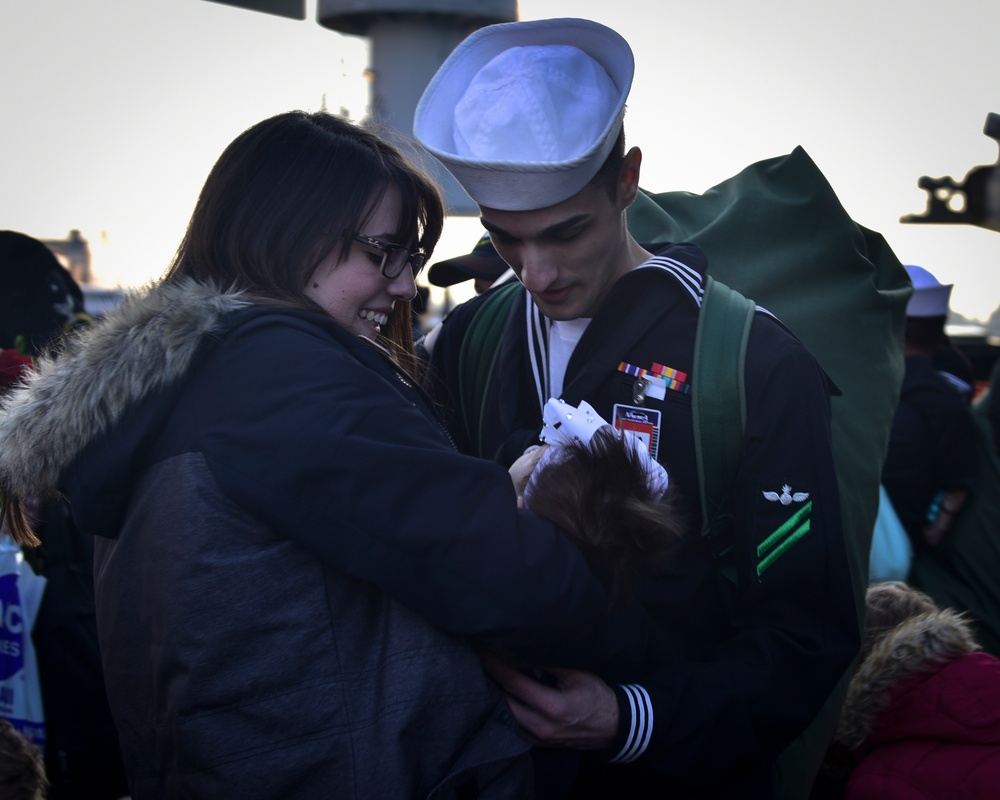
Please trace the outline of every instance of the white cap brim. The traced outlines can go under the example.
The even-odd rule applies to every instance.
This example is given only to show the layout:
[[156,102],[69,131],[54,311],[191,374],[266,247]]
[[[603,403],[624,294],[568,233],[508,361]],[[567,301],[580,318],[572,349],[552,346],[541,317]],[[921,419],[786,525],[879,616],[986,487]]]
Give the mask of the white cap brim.
[[933,317],[946,316],[949,311],[950,296],[953,286],[949,284],[930,287],[915,288],[908,302],[906,313],[908,317]]
[[950,295],[954,284],[941,284],[933,274],[923,267],[916,265],[904,265],[907,273],[911,280],[914,290],[908,302],[906,314],[910,317],[935,317],[946,316],[949,311]]

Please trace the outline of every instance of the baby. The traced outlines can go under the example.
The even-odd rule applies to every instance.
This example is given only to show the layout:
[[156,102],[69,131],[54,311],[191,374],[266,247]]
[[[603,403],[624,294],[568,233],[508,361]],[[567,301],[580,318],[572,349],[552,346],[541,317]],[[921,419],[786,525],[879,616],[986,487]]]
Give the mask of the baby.
[[674,494],[666,470],[652,458],[643,442],[630,431],[617,431],[584,401],[578,408],[551,398],[543,410],[544,426],[539,437],[542,444],[531,447],[509,469],[522,505],[553,522],[577,545],[616,603],[628,600],[637,581],[663,563],[667,550],[685,529],[684,521],[672,501]]

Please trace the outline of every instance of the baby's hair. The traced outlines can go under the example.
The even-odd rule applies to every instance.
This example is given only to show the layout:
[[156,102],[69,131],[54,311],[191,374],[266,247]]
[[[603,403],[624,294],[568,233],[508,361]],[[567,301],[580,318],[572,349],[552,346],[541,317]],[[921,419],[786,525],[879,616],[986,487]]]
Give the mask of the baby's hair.
[[646,467],[631,443],[607,426],[596,431],[589,445],[580,443],[561,446],[567,452],[542,464],[531,478],[532,488],[529,506],[535,512],[553,522],[578,546],[594,572],[603,582],[614,602],[630,601],[636,582],[662,564],[667,551],[686,528],[673,500],[672,489],[663,499],[657,499],[650,488]]

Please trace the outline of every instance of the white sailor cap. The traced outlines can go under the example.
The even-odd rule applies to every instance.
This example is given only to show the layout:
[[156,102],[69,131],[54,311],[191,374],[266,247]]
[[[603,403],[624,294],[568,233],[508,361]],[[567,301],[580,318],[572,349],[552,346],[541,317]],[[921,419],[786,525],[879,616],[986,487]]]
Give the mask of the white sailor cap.
[[463,41],[442,64],[420,99],[415,115],[414,136],[444,164],[478,205],[499,210],[519,211],[546,208],[573,196],[593,178],[610,152],[619,133],[634,71],[634,57],[628,44],[616,31],[589,20],[570,18],[496,24],[479,29]]
[[915,289],[908,302],[906,313],[908,317],[930,317],[947,316],[949,309],[950,295],[953,288],[953,284],[942,285],[931,272],[921,267],[907,264],[905,268]]

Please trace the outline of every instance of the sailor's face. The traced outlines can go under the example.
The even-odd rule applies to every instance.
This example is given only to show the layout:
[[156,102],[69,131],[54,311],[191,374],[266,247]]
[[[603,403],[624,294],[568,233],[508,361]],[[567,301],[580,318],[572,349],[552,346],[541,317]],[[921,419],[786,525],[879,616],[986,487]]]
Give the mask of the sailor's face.
[[624,209],[603,186],[588,184],[580,192],[560,203],[545,209],[526,211],[503,211],[481,207],[481,220],[498,252],[510,266],[532,296],[540,311],[554,321],[593,317],[612,285],[634,266],[629,260]]

